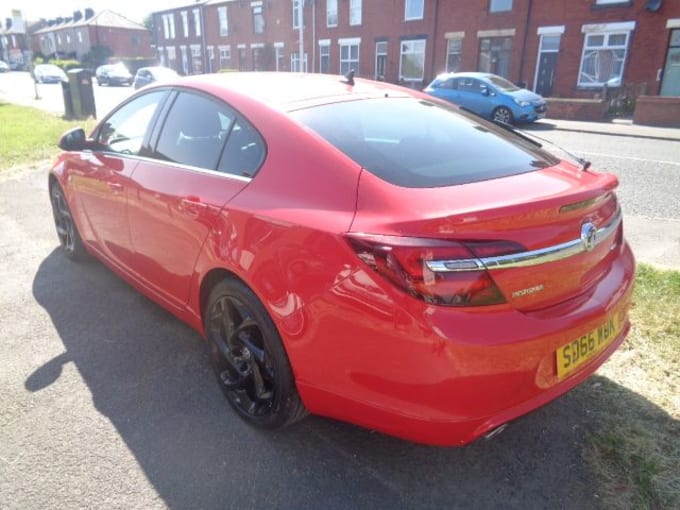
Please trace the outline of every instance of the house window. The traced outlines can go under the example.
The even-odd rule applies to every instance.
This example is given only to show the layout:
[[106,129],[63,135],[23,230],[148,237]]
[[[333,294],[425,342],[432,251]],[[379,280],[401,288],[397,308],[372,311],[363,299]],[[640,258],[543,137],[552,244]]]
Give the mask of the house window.
[[168,67],[175,69],[176,69],[176,49],[173,45],[172,47],[166,47],[166,50],[168,62]]
[[596,5],[600,5],[617,4],[622,4],[628,3],[628,0],[596,0]]
[[361,25],[362,21],[362,0],[349,0],[349,25]]
[[326,19],[328,27],[336,27],[338,24],[338,11],[337,0],[327,0],[326,9]]
[[622,76],[629,38],[629,31],[622,32],[586,32],[578,81],[578,86],[587,87],[600,87],[606,84],[610,86],[621,86]]
[[293,8],[292,12],[293,18],[292,23],[293,29],[300,29],[300,21],[302,13],[301,8],[302,8],[301,4],[301,0],[293,0]]
[[186,76],[189,72],[189,64],[187,51],[187,47],[185,46],[180,46],[180,49],[182,61],[182,73]]
[[219,65],[220,69],[226,69],[231,68],[232,64],[231,63],[231,57],[230,46],[218,46],[219,54]]
[[173,14],[163,15],[164,34],[166,39],[175,39],[175,29],[174,18]]
[[339,40],[340,50],[340,74],[344,75],[353,70],[359,75],[359,50],[360,40]]
[[[299,52],[293,52],[291,55],[291,72],[300,72]],[[303,66],[303,72],[307,72],[307,59],[308,55],[305,51],[304,55]]]
[[405,20],[412,20],[423,19],[424,15],[424,0],[405,0]]
[[[71,38],[69,33],[67,33],[66,36],[66,43],[69,44],[71,43]],[[16,46],[16,42],[15,41],[14,36],[12,36],[12,45],[15,46]]]
[[401,41],[401,47],[400,70],[400,79],[409,82],[422,81],[424,77],[425,51],[426,43],[425,38],[419,40]]
[[330,72],[330,41],[326,41],[325,45],[320,44],[319,49],[320,60],[319,63],[319,71],[326,74]]
[[229,31],[228,30],[228,26],[227,7],[223,6],[218,8],[219,32],[220,36],[225,37],[223,36],[228,36]]
[[264,33],[265,26],[265,22],[263,12],[263,8],[260,2],[260,5],[253,5],[252,10],[253,32],[259,34]]
[[189,34],[188,21],[188,12],[186,11],[181,11],[180,15],[182,19],[183,35],[186,39],[187,38]]
[[207,46],[208,62],[208,67],[207,72],[214,72],[214,63],[215,57],[214,46]]
[[192,10],[194,23],[195,35],[198,37],[202,36],[201,35],[201,28],[200,9],[197,9],[197,8]]
[[490,0],[489,7],[489,11],[493,13],[494,12],[504,12],[511,11],[513,6],[513,0]]
[[261,71],[265,70],[264,65],[263,52],[264,48],[262,44],[262,46],[251,46],[252,51],[253,67],[253,71]]
[[375,79],[381,81],[385,80],[386,73],[387,51],[387,41],[377,41],[376,44],[376,51],[375,74]]
[[452,38],[447,40],[446,72],[455,72],[459,71],[460,67],[462,51],[462,38]]
[[80,32],[77,32],[77,34],[78,42],[81,43],[83,42],[82,32],[78,31]]
[[496,74],[508,78],[510,71],[510,63],[512,44],[512,37],[489,37],[480,39],[480,49],[478,70],[484,72]]

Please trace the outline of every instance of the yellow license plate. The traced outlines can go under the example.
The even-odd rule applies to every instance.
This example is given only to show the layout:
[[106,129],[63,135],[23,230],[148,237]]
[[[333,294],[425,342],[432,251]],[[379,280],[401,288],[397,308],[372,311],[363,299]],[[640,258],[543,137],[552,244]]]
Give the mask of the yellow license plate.
[[619,334],[623,326],[625,318],[625,314],[614,313],[599,326],[560,348],[556,351],[557,371],[558,378],[562,379],[592,358],[612,342]]

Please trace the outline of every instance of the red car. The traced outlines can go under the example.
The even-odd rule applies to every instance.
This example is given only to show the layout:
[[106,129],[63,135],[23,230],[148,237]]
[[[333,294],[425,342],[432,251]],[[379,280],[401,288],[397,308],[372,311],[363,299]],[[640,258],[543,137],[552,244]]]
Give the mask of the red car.
[[616,177],[557,159],[529,140],[422,93],[382,83],[320,75],[235,73],[224,75],[196,76],[145,88],[118,107],[86,138],[83,130],[68,131],[60,141],[61,153],[48,178],[58,237],[67,256],[76,259],[93,254],[133,286],[205,335],[221,389],[236,412],[250,424],[272,428],[287,425],[310,413],[340,419],[414,441],[439,445],[463,445],[558,397],[586,379],[610,356],[628,334],[635,261],[623,234]]

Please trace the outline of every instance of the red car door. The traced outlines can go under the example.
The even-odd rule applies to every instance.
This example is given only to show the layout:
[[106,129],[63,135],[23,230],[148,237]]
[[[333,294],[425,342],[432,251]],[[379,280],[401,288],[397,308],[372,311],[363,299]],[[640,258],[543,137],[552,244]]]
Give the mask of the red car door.
[[74,193],[83,237],[105,256],[119,266],[128,267],[132,247],[129,234],[127,215],[127,192],[130,186],[130,178],[139,161],[139,154],[155,113],[160,103],[167,92],[155,91],[137,98],[123,105],[101,124],[95,136],[98,148],[91,152],[84,152],[79,161],[70,160],[67,178]]
[[264,142],[249,124],[226,105],[210,97],[194,93],[180,92],[174,99],[157,138],[152,157],[143,161],[134,171],[128,209],[131,239],[134,252],[134,269],[144,283],[172,305],[182,307],[188,300],[192,272],[204,242],[210,231],[219,228],[220,211],[225,204],[248,184],[253,173],[262,163],[265,153]]

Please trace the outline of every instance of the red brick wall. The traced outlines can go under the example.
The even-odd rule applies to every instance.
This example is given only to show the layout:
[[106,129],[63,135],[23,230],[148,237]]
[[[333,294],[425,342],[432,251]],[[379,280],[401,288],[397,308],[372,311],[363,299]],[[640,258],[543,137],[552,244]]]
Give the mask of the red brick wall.
[[150,58],[155,56],[155,52],[151,46],[151,37],[148,31],[89,25],[89,38],[91,46],[101,45],[109,47],[113,52],[112,58],[126,58],[135,57]]
[[637,98],[634,114],[634,123],[639,124],[674,127],[680,127],[680,97],[667,97],[641,96]]

